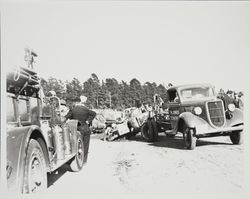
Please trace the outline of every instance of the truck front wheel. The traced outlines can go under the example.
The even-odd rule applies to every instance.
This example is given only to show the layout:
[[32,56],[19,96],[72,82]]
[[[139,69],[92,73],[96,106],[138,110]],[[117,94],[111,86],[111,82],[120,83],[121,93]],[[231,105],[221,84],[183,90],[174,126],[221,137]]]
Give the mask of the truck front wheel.
[[45,158],[43,151],[38,141],[32,138],[29,142],[26,159],[25,162],[24,174],[23,187],[23,193],[34,193],[39,192],[46,189],[47,187],[47,172]]
[[239,145],[243,143],[243,137],[242,130],[238,131],[234,131],[230,134],[230,138],[233,144],[235,144]]
[[184,127],[183,136],[185,145],[187,149],[192,150],[196,147],[196,142],[197,138],[195,137],[194,136],[194,130],[186,126]]
[[76,172],[81,170],[84,164],[84,146],[82,137],[80,133],[77,133],[77,151],[75,157],[71,161],[69,165],[71,170],[71,171]]

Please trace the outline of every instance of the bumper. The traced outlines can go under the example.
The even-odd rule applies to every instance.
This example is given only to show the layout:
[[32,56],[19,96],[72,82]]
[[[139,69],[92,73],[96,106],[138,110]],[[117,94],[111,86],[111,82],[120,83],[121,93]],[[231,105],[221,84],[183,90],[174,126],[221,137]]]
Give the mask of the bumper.
[[243,124],[240,125],[231,127],[214,128],[211,127],[207,125],[202,125],[196,126],[196,136],[199,137],[205,137],[206,135],[209,136],[213,136],[214,133],[214,136],[227,135],[231,132],[234,131],[238,131],[243,130]]

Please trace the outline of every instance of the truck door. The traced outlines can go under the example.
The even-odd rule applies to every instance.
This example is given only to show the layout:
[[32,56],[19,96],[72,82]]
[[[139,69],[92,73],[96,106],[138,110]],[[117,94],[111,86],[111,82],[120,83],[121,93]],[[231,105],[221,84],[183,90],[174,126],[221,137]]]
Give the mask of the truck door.
[[168,91],[169,103],[168,101],[169,115],[171,126],[171,128],[174,129],[176,128],[177,122],[179,118],[180,112],[180,99],[176,90],[170,90],[172,91]]

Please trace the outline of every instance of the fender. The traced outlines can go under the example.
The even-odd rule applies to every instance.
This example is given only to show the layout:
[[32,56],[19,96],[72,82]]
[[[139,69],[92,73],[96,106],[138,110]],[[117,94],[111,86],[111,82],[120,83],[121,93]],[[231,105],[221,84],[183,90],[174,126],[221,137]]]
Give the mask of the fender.
[[42,137],[43,140],[45,140],[41,132],[40,128],[36,125],[30,125],[32,126],[20,127],[11,129],[7,131],[7,162],[8,164],[11,168],[11,173],[8,180],[8,187],[12,189],[13,190],[17,190],[19,193],[23,191],[19,189],[23,188],[22,187],[24,172],[25,161],[27,152],[28,144],[31,137],[34,136]]
[[207,124],[207,122],[203,119],[201,117],[197,116],[190,112],[184,112],[180,114],[179,118],[185,121],[187,126],[191,128],[195,128],[196,126],[201,125]]
[[237,108],[232,112],[231,113],[233,117],[231,119],[227,119],[226,122],[226,127],[230,127],[235,126],[242,124],[242,126],[244,122],[243,117],[243,111]]
[[190,112],[184,112],[179,115],[179,119],[177,123],[176,130],[175,130],[177,134],[178,130],[180,132],[182,132],[183,129],[182,128],[183,123],[184,123],[188,126],[186,127],[192,128],[196,128],[196,126],[203,125],[208,125],[206,121],[200,117],[195,115]]

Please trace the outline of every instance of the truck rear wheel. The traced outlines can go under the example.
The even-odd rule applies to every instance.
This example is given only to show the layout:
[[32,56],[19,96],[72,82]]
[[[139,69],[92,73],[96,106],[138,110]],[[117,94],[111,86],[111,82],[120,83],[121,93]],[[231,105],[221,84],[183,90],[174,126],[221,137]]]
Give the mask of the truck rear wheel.
[[243,137],[242,130],[238,131],[234,131],[230,134],[230,138],[233,144],[235,144],[239,145],[243,143]]
[[77,133],[77,151],[75,157],[71,160],[69,164],[70,168],[71,171],[76,172],[80,171],[82,168],[84,164],[84,146],[82,137],[80,133]]
[[183,133],[184,142],[187,149],[192,150],[196,147],[196,142],[197,138],[193,136],[194,134],[194,130],[190,128],[189,128],[185,125]]
[[23,188],[22,192],[25,193],[34,193],[42,191],[46,189],[47,187],[47,171],[44,153],[38,141],[33,139],[32,138],[29,142],[25,164],[24,173]]
[[141,130],[142,136],[146,141],[151,142],[157,141],[158,137],[158,132],[157,127],[155,121],[152,121],[150,120],[146,122],[142,125]]
[[153,119],[151,122],[151,123],[153,131],[153,140],[151,141],[157,141],[158,139],[158,128],[156,123]]

